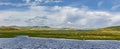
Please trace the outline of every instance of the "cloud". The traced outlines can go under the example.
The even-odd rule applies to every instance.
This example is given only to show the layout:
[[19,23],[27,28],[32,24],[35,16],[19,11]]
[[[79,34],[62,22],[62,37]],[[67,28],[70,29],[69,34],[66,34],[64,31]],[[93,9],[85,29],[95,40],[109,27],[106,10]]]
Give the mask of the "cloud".
[[112,4],[111,2],[112,6],[111,10],[118,10],[120,7],[120,0],[111,0]]
[[21,0],[26,3],[18,3],[6,2],[8,1],[4,2],[0,2],[0,5],[2,5],[5,6],[3,5],[10,6],[14,6],[18,7],[25,6],[36,6],[41,4],[54,3],[59,3],[63,1],[61,0]]
[[27,6],[28,4],[21,3],[17,3],[5,2],[0,2],[0,5],[5,6],[14,6],[18,7],[23,6]]
[[35,6],[42,4],[55,3],[61,3],[63,1],[61,0],[36,0],[28,4],[32,4],[30,5]]
[[31,0],[22,0],[25,1],[27,4],[30,3]]
[[40,3],[51,3],[53,2],[58,3],[62,1],[60,0],[36,0],[33,2]]
[[101,7],[103,3],[103,1],[101,1],[98,3],[98,7]]
[[120,8],[120,5],[114,5],[116,6],[112,6],[111,10],[118,10],[116,9]]
[[33,24],[34,26],[37,25],[39,26],[44,25],[54,27],[67,27],[82,28],[93,28],[104,27],[114,25],[120,25],[120,16],[119,18],[120,14],[118,13],[114,13],[103,11],[96,11],[88,10],[90,9],[83,7],[85,8],[78,8],[67,6],[59,7],[61,6],[48,7],[50,6],[31,6],[29,10],[23,11],[0,11],[0,25],[9,25],[7,24],[12,25],[26,26],[28,25],[32,26]]

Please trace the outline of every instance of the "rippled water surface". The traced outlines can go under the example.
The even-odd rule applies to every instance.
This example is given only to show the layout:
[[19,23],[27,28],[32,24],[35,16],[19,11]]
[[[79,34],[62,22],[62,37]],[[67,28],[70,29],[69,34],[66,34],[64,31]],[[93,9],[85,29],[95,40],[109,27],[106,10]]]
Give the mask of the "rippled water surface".
[[50,39],[46,38],[36,38],[24,36],[19,36],[21,37],[11,38],[0,38],[0,48],[5,49],[120,49],[120,41],[114,40],[77,40],[63,39],[56,39],[48,38]]

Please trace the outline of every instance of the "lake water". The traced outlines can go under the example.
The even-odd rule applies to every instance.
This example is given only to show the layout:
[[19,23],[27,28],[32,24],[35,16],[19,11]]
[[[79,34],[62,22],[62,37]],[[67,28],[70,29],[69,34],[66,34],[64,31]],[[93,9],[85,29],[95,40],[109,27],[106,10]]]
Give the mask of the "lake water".
[[64,39],[60,39],[46,38],[38,38],[32,37],[22,36],[18,36],[20,37],[10,38],[0,38],[0,49],[120,49],[120,41],[114,40],[78,40]]

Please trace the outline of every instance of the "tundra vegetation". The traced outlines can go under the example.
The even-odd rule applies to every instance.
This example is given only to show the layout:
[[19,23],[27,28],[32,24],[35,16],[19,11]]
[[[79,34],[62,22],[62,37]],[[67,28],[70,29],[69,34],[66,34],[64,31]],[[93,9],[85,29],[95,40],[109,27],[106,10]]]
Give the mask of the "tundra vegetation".
[[13,26],[11,27],[0,27],[0,38],[9,38],[17,36],[24,35],[32,37],[48,38],[59,38],[72,39],[87,40],[120,40],[120,26],[115,26],[103,28],[95,29],[91,29],[85,30],[81,29],[67,28],[57,28],[43,27],[42,28],[38,27],[17,27]]

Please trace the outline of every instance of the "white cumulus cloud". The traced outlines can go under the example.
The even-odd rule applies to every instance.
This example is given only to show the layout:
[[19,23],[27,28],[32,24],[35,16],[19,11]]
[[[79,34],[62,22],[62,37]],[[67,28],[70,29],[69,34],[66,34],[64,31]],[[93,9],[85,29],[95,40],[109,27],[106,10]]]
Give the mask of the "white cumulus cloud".
[[85,8],[78,8],[67,6],[62,7],[58,6],[51,7],[45,6],[31,6],[29,10],[23,11],[0,11],[0,25],[18,25],[23,26],[32,25],[30,26],[35,25],[40,25],[38,26],[45,25],[55,27],[67,27],[82,28],[93,28],[104,27],[114,25],[120,25],[120,23],[117,22],[120,22],[120,16],[119,18],[120,14],[118,13],[114,13],[103,11],[94,11],[90,10],[87,8],[83,9]]

